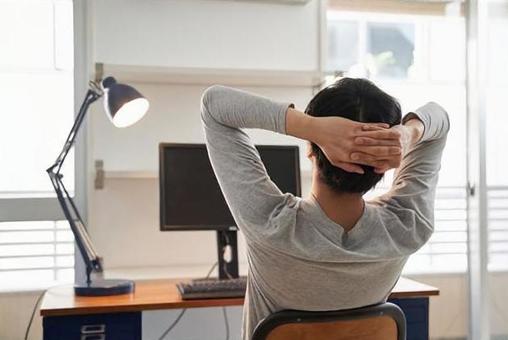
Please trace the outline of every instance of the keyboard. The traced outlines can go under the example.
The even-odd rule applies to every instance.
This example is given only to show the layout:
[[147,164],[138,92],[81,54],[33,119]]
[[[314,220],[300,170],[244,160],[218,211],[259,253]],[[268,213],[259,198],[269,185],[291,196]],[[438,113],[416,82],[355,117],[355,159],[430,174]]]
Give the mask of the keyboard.
[[246,286],[247,281],[245,276],[240,278],[230,279],[198,279],[194,280],[189,283],[178,283],[177,287],[183,300],[198,299],[234,298],[245,296]]

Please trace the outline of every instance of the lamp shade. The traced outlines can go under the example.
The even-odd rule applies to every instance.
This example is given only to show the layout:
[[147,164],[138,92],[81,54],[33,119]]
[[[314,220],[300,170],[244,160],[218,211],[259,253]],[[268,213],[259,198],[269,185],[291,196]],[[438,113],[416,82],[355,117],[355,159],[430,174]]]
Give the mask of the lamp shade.
[[112,77],[107,77],[102,82],[102,86],[105,92],[104,103],[104,108],[108,116],[116,127],[127,127],[139,121],[146,113],[149,107],[149,102],[142,94],[132,87],[128,85],[119,83]]

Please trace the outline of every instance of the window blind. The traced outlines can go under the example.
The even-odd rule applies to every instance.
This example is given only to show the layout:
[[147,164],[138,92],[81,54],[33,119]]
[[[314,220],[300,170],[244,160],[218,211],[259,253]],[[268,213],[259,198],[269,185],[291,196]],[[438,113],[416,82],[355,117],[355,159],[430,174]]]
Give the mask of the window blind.
[[74,239],[67,222],[61,221],[28,221],[26,222],[6,222],[0,223],[0,290],[13,290],[43,288],[59,283],[74,282]]
[[489,256],[489,269],[494,270],[508,270],[508,186],[489,186],[487,195],[488,199],[488,220],[489,234],[488,238],[489,244],[488,252]]

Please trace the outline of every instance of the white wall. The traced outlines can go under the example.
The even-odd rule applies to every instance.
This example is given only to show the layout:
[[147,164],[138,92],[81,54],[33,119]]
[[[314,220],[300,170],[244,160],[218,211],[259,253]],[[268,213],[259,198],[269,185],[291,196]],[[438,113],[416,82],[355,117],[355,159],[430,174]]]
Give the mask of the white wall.
[[107,63],[161,66],[258,69],[304,70],[318,70],[319,1],[315,0],[304,6],[293,6],[265,3],[210,0],[109,0],[107,1],[95,1],[95,43],[96,61]]
[[[158,170],[158,143],[163,142],[173,142],[204,143],[204,138],[200,118],[200,97],[206,86],[198,85],[175,85],[130,83],[150,100],[150,109],[147,115],[134,126],[124,129],[115,128],[104,114],[101,105],[96,105],[90,115],[91,125],[91,156],[93,160],[99,159],[104,161],[105,169],[109,171],[147,171],[155,174]],[[244,90],[252,91],[282,101],[294,102],[299,108],[304,108],[306,103],[313,96],[313,90],[309,88],[287,88],[243,87]],[[251,131],[255,141],[266,144],[298,144],[304,146],[301,142],[294,138],[262,131]],[[310,164],[305,163],[307,170]]]

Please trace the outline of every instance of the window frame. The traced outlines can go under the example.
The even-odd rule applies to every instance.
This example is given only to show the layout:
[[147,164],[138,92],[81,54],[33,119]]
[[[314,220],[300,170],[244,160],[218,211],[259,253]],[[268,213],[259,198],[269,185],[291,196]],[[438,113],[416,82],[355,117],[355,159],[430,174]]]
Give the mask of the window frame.
[[[74,55],[74,115],[76,116],[84,96],[88,89],[89,75],[93,74],[92,62],[93,60],[92,52],[93,36],[93,24],[91,14],[93,11],[93,3],[86,0],[73,0]],[[86,117],[80,129],[81,136],[77,137],[74,149],[75,189],[74,201],[86,226],[88,222],[88,200],[90,187],[88,175],[93,173],[91,162],[89,162],[90,142],[91,140]],[[76,282],[83,282],[86,278],[86,266],[75,244],[75,257],[74,274]]]
[[[91,43],[90,38],[93,37],[90,14],[90,4],[85,0],[64,0],[72,3],[73,11],[73,34],[74,56],[73,78],[74,90],[74,110],[73,117],[76,116],[84,96],[88,88],[89,75],[91,74]],[[0,198],[0,222],[37,221],[54,221],[65,220],[65,217],[56,197],[16,197],[12,198]],[[88,219],[87,201],[88,197],[88,183],[87,174],[91,173],[88,163],[89,135],[86,119],[80,130],[79,135],[74,146],[74,201],[78,208],[85,223]],[[75,246],[74,257],[74,281],[81,280],[85,277],[85,265],[77,248]],[[42,285],[39,289],[47,289]],[[13,292],[17,290],[8,290]]]

